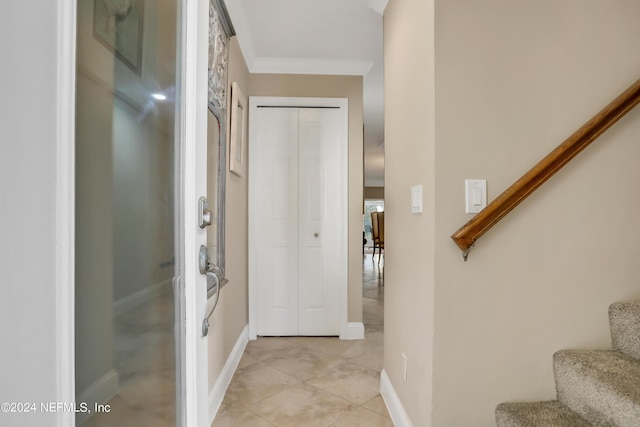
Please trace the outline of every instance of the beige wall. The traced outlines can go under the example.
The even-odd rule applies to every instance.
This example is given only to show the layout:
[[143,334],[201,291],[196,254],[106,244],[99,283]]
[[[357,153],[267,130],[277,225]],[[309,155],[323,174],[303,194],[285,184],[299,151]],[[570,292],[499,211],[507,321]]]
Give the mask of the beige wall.
[[[56,191],[58,170],[64,157],[56,143],[60,136],[60,98],[66,97],[56,89],[60,79],[59,71],[63,56],[56,47],[61,11],[59,3],[46,0],[29,0],[17,2],[3,2],[0,7],[0,49],[3,53],[2,79],[3,83],[0,113],[2,120],[2,154],[0,158],[0,191],[3,207],[0,211],[0,262],[3,296],[0,300],[0,321],[2,325],[2,350],[0,354],[0,394],[5,402],[55,402],[69,398],[61,392],[68,383],[58,376],[58,367],[66,364],[55,357],[68,342],[58,335],[62,314],[55,309],[65,297],[60,291],[66,265],[61,265],[56,255],[64,248],[64,237],[55,231],[61,221],[58,217],[64,210],[64,201]],[[64,414],[40,411],[29,414],[2,414],[2,424],[29,427],[66,424]]]
[[348,322],[362,322],[362,240],[363,220],[362,216],[363,208],[363,89],[361,76],[280,75],[274,74],[251,74],[248,96],[318,97],[348,98],[349,106],[349,251],[349,280],[349,295]]
[[[434,425],[493,426],[493,411],[498,401],[518,399],[550,399],[555,397],[551,355],[557,350],[570,347],[587,348],[611,347],[606,308],[611,302],[640,297],[638,282],[640,275],[637,217],[640,199],[635,183],[640,182],[639,157],[640,109],[624,119],[479,241],[465,264],[448,236],[470,218],[463,211],[463,179],[487,178],[491,200],[639,77],[640,3],[624,0],[583,2],[579,0],[530,2],[501,0],[486,4],[457,0],[436,2],[436,65],[437,203],[434,395]],[[459,403],[464,401],[465,411],[459,411]]]
[[[424,126],[402,130],[394,123],[394,115],[413,110],[417,121],[429,115],[428,104],[393,112],[406,102],[431,99],[434,92],[424,86],[431,76],[413,77],[411,88],[404,87],[407,76],[396,72],[393,67],[424,70],[434,46],[424,34],[433,12],[416,0],[392,0],[385,15],[386,94],[386,206],[388,226],[386,320],[385,367],[415,426],[494,426],[494,406],[501,401],[555,398],[551,356],[560,348],[605,348],[610,346],[606,306],[615,301],[640,298],[639,228],[635,226],[640,196],[634,185],[640,180],[639,157],[640,109],[631,113],[483,237],[472,249],[466,264],[449,236],[472,216],[464,214],[464,178],[487,178],[490,201],[638,77],[640,32],[635,19],[640,13],[640,3],[625,0],[584,2],[578,0],[533,2],[498,0],[490,4],[460,0],[437,0],[435,6],[435,150],[424,156],[411,142],[424,136]],[[408,187],[414,172],[401,162],[401,152],[413,152],[403,157],[434,173],[427,178],[435,183],[435,235],[426,232],[432,224],[414,224],[408,218]],[[407,341],[426,342],[415,355],[409,354],[409,380],[405,386],[399,377],[397,352],[407,346],[400,325],[412,329]],[[411,383],[414,356],[433,361],[433,382]],[[420,396],[426,407],[433,392],[433,416],[416,406],[412,396]],[[428,293],[430,275],[434,274],[434,301]],[[414,244],[416,231],[426,236],[420,247]],[[394,43],[399,32],[406,35],[403,46]],[[434,345],[428,331],[434,318]],[[408,288],[418,282],[419,290]]]
[[[385,310],[384,369],[415,426],[428,426],[431,413],[433,311],[435,224],[435,164],[434,105],[433,0],[392,0],[386,10],[384,18],[385,94]],[[424,211],[418,215],[411,215],[410,187],[423,184]],[[407,358],[407,382],[403,381],[403,352]]]
[[[228,284],[223,288],[218,306],[212,318],[210,331],[208,337],[209,369],[209,389],[213,386],[239,337],[248,322],[247,307],[247,263],[248,259],[247,238],[247,175],[240,177],[229,172],[227,160],[226,192],[226,240],[225,245],[226,267],[226,276],[229,280]],[[230,90],[232,82],[238,82],[241,90],[246,94],[248,90],[249,73],[235,36],[230,42],[228,77],[228,95],[232,94]],[[228,114],[227,133],[227,159],[229,155],[230,119]],[[231,102],[230,96],[227,103]]]

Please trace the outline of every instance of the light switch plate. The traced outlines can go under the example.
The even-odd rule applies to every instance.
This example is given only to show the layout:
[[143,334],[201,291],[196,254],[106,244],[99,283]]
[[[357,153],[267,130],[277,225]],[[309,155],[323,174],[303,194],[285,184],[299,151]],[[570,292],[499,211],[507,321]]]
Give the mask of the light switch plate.
[[487,204],[487,184],[486,180],[476,179],[467,179],[465,182],[465,213],[479,213]]

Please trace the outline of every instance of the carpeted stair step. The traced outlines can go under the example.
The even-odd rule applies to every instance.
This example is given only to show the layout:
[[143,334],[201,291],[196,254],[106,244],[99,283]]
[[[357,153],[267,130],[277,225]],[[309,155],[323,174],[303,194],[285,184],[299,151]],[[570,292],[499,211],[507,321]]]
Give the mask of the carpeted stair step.
[[640,360],[640,301],[638,302],[629,302],[617,303],[610,305],[609,312],[610,326],[613,346],[614,350],[618,350],[630,356]]
[[562,350],[553,355],[553,364],[558,400],[591,423],[601,426],[636,427],[640,426],[640,361],[618,351],[594,350]]
[[501,403],[496,408],[496,427],[502,427],[595,427],[595,425],[588,422],[583,418],[558,401],[545,401],[543,402],[529,402]]

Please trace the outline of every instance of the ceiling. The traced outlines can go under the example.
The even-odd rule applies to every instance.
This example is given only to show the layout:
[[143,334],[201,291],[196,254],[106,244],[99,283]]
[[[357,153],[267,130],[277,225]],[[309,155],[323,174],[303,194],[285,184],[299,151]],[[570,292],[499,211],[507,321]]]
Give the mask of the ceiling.
[[364,106],[365,186],[384,186],[383,54],[383,25],[382,14],[388,0],[224,0],[249,69],[253,73],[318,74],[345,75],[363,75]]

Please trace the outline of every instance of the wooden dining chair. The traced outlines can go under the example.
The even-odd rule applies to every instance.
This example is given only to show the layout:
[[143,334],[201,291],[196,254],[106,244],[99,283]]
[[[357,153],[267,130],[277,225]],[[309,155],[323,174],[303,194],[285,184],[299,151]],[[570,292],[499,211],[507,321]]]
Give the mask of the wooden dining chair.
[[378,240],[377,242],[379,258],[378,260],[378,264],[380,264],[380,261],[382,253],[381,251],[384,250],[384,212],[378,212],[377,215]]
[[384,235],[383,231],[384,223],[384,212],[371,212],[372,235],[373,243],[373,257],[375,257],[376,249],[378,249],[379,260],[380,262],[381,251],[384,247]]
[[370,213],[371,221],[372,232],[373,248],[373,257],[375,257],[375,253],[376,251],[379,232],[378,227],[378,221],[377,212],[372,212]]

